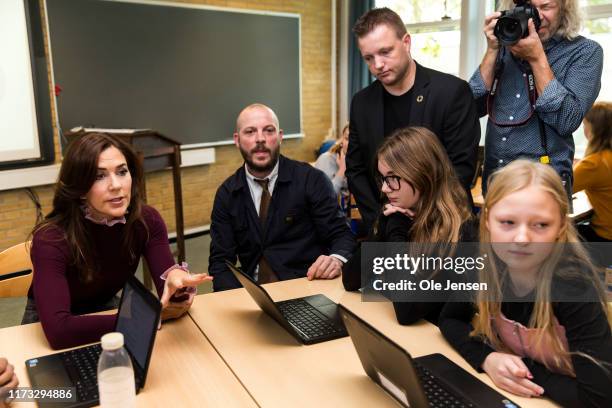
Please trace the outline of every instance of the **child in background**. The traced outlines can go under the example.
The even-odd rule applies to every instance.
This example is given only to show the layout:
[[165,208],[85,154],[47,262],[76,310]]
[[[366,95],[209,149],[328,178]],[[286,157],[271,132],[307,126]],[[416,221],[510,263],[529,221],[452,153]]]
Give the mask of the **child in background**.
[[581,224],[577,226],[578,231],[586,242],[607,242],[612,241],[612,102],[598,102],[588,111],[583,121],[585,135],[588,141],[585,157],[574,167],[574,192],[585,190],[594,211],[590,224]]
[[345,159],[349,141],[349,127],[348,123],[343,127],[341,138],[327,151],[321,154],[317,159],[315,163],[315,167],[324,172],[332,182],[336,194],[340,197],[340,194],[348,196],[348,189],[347,180],[345,176],[345,172],[346,168]]
[[[488,292],[480,291],[475,304],[447,302],[440,316],[440,328],[445,337],[476,370],[486,372],[497,386],[518,395],[528,397],[546,396],[566,407],[605,407],[612,401],[612,341],[608,308],[601,285],[575,230],[568,218],[568,201],[561,180],[552,167],[519,159],[498,171],[491,180],[480,220],[480,236],[482,248],[489,261],[480,273],[480,281],[488,284]],[[560,301],[559,292],[568,289],[580,289],[587,301]]]

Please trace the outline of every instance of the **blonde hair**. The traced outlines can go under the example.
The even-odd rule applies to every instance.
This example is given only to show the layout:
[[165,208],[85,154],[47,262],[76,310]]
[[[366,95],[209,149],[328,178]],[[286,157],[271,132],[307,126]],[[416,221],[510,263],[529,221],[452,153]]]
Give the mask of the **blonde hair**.
[[383,161],[399,176],[413,188],[420,192],[420,199],[416,205],[414,221],[410,231],[411,241],[424,242],[455,243],[459,241],[461,225],[472,216],[468,207],[466,193],[457,178],[447,155],[437,137],[428,129],[421,127],[409,127],[396,131],[384,140],[377,153],[377,161]]
[[337,140],[334,144],[329,150],[331,153],[338,154],[342,148],[343,140],[343,135],[345,131],[349,128],[349,122],[347,122],[343,127],[341,133],[338,135]]
[[[540,269],[535,290],[534,308],[529,321],[529,328],[539,328],[535,342],[539,345],[546,337],[553,340],[550,346],[555,357],[553,362],[555,366],[569,372],[574,372],[569,357],[571,353],[565,348],[555,328],[553,307],[551,301],[551,284],[554,275],[570,279],[590,279],[594,284],[605,314],[609,321],[608,307],[600,281],[586,251],[579,242],[578,234],[568,218],[569,207],[567,197],[560,178],[551,166],[525,160],[516,160],[495,173],[492,177],[481,214],[480,229],[481,250],[489,261],[480,273],[480,282],[487,283],[487,291],[479,291],[477,298],[478,313],[472,322],[474,328],[470,335],[485,340],[497,350],[508,350],[495,333],[492,324],[492,318],[500,315],[503,298],[503,283],[507,274],[506,267],[492,250],[490,233],[487,227],[487,218],[490,211],[497,203],[510,194],[534,186],[549,194],[550,198],[557,204],[562,225],[558,240],[559,243],[572,243],[572,245],[555,245],[552,252]],[[569,268],[560,267],[562,256],[564,262]],[[591,358],[583,353],[573,353],[582,355]],[[548,361],[544,364],[550,369]]]
[[588,143],[586,151],[586,155],[596,153],[605,150],[612,150],[612,102],[596,102],[593,106],[586,114],[584,118],[591,126],[592,136]]
[[[559,26],[556,33],[552,34],[558,34],[569,40],[575,39],[579,34],[582,23],[582,15],[578,0],[555,0],[559,7],[560,19]],[[515,4],[513,0],[500,0],[498,10],[506,10],[514,8]]]

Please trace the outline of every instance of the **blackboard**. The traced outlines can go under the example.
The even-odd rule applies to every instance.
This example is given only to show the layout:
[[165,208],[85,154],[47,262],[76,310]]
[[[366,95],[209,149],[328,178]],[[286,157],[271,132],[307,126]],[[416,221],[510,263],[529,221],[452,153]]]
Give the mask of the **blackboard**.
[[166,2],[136,2],[97,0],[46,0],[54,81],[63,90],[57,99],[60,126],[65,130],[82,125],[88,127],[154,129],[186,145],[202,146],[226,143],[231,140],[238,112],[249,103],[260,102],[271,107],[278,115],[281,127],[287,135],[301,133],[300,17],[296,14],[267,13]]

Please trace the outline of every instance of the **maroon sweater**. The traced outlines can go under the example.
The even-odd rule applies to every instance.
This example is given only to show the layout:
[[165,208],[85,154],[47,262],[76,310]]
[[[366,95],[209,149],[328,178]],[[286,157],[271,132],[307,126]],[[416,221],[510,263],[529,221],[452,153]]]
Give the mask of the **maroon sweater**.
[[44,332],[51,346],[55,349],[64,348],[97,341],[104,334],[114,330],[117,315],[80,316],[80,314],[94,311],[113,297],[124,285],[129,276],[134,275],[141,256],[144,256],[149,266],[159,297],[163,291],[164,283],[160,278],[161,274],[175,264],[169,246],[166,226],[159,213],[153,207],[143,206],[143,216],[148,228],[148,240],[146,230],[142,224],[137,224],[137,239],[133,251],[137,258],[132,262],[122,249],[125,224],[117,224],[111,227],[85,220],[96,253],[95,264],[99,266],[99,272],[91,282],[85,283],[80,280],[62,230],[58,228],[50,227],[36,233],[33,238],[31,257],[34,268],[33,282],[29,292],[29,297],[34,299]]

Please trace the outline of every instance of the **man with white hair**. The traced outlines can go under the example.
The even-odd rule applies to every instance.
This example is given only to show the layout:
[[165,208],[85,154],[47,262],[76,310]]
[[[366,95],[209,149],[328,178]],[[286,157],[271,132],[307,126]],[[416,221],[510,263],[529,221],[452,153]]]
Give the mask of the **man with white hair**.
[[[535,7],[534,18],[529,18],[525,35],[511,46],[506,31],[498,29],[501,12],[495,12],[485,18],[484,31],[487,41],[487,49],[480,65],[469,82],[481,116],[489,114],[485,143],[485,158],[482,188],[486,189],[486,182],[491,173],[518,158],[525,158],[551,164],[560,175],[565,183],[567,191],[571,191],[573,161],[575,149],[572,133],[579,127],[583,118],[599,94],[603,61],[603,50],[599,44],[578,34],[581,23],[578,0],[532,0],[513,2],[523,7]],[[505,10],[513,6],[512,0],[501,0],[500,9]],[[540,23],[538,28],[534,22],[538,16]]]

